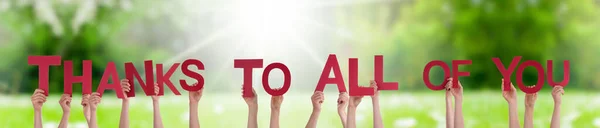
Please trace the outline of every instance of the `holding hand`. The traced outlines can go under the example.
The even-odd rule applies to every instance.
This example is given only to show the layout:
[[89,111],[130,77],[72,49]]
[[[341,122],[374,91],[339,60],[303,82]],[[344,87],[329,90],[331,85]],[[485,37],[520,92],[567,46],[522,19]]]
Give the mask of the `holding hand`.
[[341,94],[340,92],[337,102],[337,108],[339,109],[337,109],[340,116],[344,116],[345,118],[346,114],[346,108],[348,105],[349,96],[348,96],[347,92],[342,92]]
[[71,98],[70,94],[62,94],[61,99],[60,97],[59,103],[63,111],[63,113],[67,113],[70,112],[70,104],[72,100],[72,96]]
[[535,104],[537,97],[537,93],[532,93],[534,94],[526,94],[525,97],[525,104],[526,108],[533,108]]
[[448,90],[449,90],[456,100],[461,100],[463,96],[463,89],[462,85],[460,81],[458,81],[458,88],[453,88],[454,84],[453,86],[453,78],[447,78],[448,82],[446,86]]
[[[257,95],[254,89],[252,87],[252,91],[253,95],[252,97],[243,97],[247,105],[251,108],[256,108],[257,106]],[[244,91],[243,89],[242,89],[242,94],[244,94],[243,90]]]
[[271,101],[271,109],[274,110],[280,110],[280,106],[281,106],[283,100],[283,96],[282,95],[280,96],[272,96]]
[[160,89],[157,83],[155,83],[154,86],[154,95],[151,96],[152,100],[154,101],[158,101],[160,96],[159,95]]
[[81,104],[83,107],[83,113],[85,118],[88,123],[89,123],[90,119],[90,107],[89,102],[90,104],[90,99],[91,95],[89,94],[83,94],[82,96],[82,100]]
[[555,104],[561,104],[562,100],[561,100],[562,95],[564,95],[564,90],[562,86],[557,85],[555,86],[554,87],[552,92],[552,96],[554,100]]
[[511,89],[509,91],[505,91],[504,88],[505,82],[503,78],[502,80],[502,84],[503,96],[505,99],[509,104],[513,104],[516,103],[517,99],[516,91],[517,91],[513,84],[511,82],[510,87]]
[[316,91],[311,97],[311,99],[313,107],[313,111],[315,110],[319,110],[319,111],[321,110],[321,106],[324,101],[324,96],[323,92],[319,91]]
[[34,93],[31,97],[31,101],[34,108],[34,110],[39,111],[41,110],[44,103],[46,102],[47,96],[45,95],[44,94],[45,91],[40,89],[36,89],[34,92]]
[[91,110],[93,111],[97,109],[97,107],[101,101],[101,97],[99,93],[98,92],[94,92],[90,97],[89,103],[90,107]]
[[[201,98],[203,93],[203,88],[199,89],[201,90],[195,91],[190,91],[189,93],[189,97],[190,103],[195,103],[197,104]],[[155,90],[157,90],[158,86],[155,86]],[[196,84],[193,85],[196,86],[197,86],[197,82]],[[155,98],[158,99],[158,98],[159,97]],[[154,97],[153,98],[154,100]]]
[[121,87],[123,91],[122,93],[124,94],[124,98],[121,100],[125,101],[128,101],[127,92],[128,92],[132,89],[130,87],[129,80],[127,79],[122,79],[120,83]]

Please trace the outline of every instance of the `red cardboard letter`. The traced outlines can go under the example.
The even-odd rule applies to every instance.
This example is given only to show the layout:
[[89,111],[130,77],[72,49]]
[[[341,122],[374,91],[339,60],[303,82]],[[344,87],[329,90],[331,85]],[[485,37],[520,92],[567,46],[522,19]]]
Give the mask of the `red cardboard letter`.
[[164,95],[164,86],[162,85],[166,84],[172,92],[176,95],[181,95],[180,93],[173,84],[170,80],[170,78],[180,64],[179,63],[175,63],[169,68],[166,74],[163,74],[163,65],[161,64],[157,64],[156,70],[157,72],[157,83],[159,86],[159,94],[157,95]]
[[[428,63],[427,64],[424,69],[423,75],[423,79],[425,84],[429,89],[434,90],[441,90],[445,89],[445,85],[447,84],[448,80],[445,79],[450,78],[450,69],[448,65],[442,61],[440,60],[435,60]],[[432,84],[429,78],[430,71],[433,66],[440,66],[444,71],[444,79],[441,85],[437,85],[437,86]]]
[[[335,54],[330,54],[324,67],[316,88],[315,91],[323,91],[327,83],[328,84],[336,84],[340,93],[342,92],[346,92],[345,83],[344,85],[343,77],[341,73],[337,59]],[[332,70],[333,70],[334,76],[333,78],[329,78],[330,72]]]
[[73,73],[73,66],[72,61],[65,61],[64,64],[64,93],[67,94],[71,94],[72,97],[72,84],[75,83],[82,83],[82,90],[83,94],[91,94],[92,90],[92,61],[90,60],[84,60],[83,63],[83,71],[82,76],[74,76]]
[[28,64],[31,65],[38,65],[38,78],[39,76],[38,83],[38,88],[42,90],[44,90],[44,94],[48,97],[49,88],[48,90],[49,78],[49,66],[57,66],[61,65],[61,57],[59,56],[29,56],[28,59]]
[[191,86],[194,84],[188,84],[184,79],[180,79],[180,84],[184,90],[191,91],[197,91],[202,89],[204,84],[204,79],[202,75],[196,72],[190,71],[190,69],[188,67],[191,65],[195,65],[198,69],[199,70],[204,70],[204,66],[202,62],[198,60],[194,59],[188,59],[184,61],[181,68],[183,74],[184,74],[189,77],[193,78],[197,80],[197,84],[195,86]]
[[[120,85],[119,78],[114,62],[109,62],[107,65],[103,75],[100,82],[99,86],[97,90],[98,93],[103,94],[105,89],[111,89],[115,91],[117,95],[117,97],[121,99],[125,97],[124,96],[122,88]],[[112,84],[110,84],[108,83],[109,75],[111,79],[112,77]]]
[[358,84],[358,59],[356,58],[350,58],[349,61],[349,95],[352,96],[356,96],[373,95],[374,93],[374,88],[370,87],[360,87]]
[[[263,87],[267,93],[273,96],[280,96],[286,93],[290,87],[291,81],[291,75],[289,69],[284,64],[280,63],[271,63],[273,64],[269,64],[265,69],[263,73],[262,78]],[[280,89],[271,89],[269,85],[268,79],[270,71],[276,68],[281,69],[284,75],[284,80],[283,87]]]
[[[523,63],[518,67],[516,79],[518,79],[516,81],[519,88],[524,92],[529,94],[538,92],[543,86],[544,82],[544,72],[543,68],[540,63],[537,62],[532,60],[528,60]],[[524,84],[522,80],[522,76],[524,69],[528,66],[532,66],[537,69],[538,73],[538,80],[536,85],[532,88],[527,88]]]
[[468,65],[472,64],[472,61],[470,60],[453,60],[452,62],[452,66],[453,76],[452,74],[453,80],[453,87],[451,88],[458,88],[458,81],[459,83],[458,77],[461,76],[470,76],[470,72],[461,72],[458,70],[458,66],[461,65]]
[[559,85],[564,87],[569,83],[570,77],[570,63],[567,59],[567,61],[563,61],[563,81],[559,82],[561,83],[556,83],[553,78],[553,64],[552,60],[548,60],[547,62],[548,78],[548,84],[553,87],[556,85]]
[[128,97],[135,97],[135,93],[134,78],[135,77],[138,82],[147,96],[155,94],[154,93],[154,86],[153,88],[154,82],[154,77],[153,64],[152,60],[148,60],[144,61],[144,68],[146,79],[145,84],[142,80],[135,66],[131,62],[127,63],[125,63],[125,71],[126,79],[128,79],[129,80],[130,88],[131,89],[127,94]]
[[238,59],[234,60],[234,68],[243,68],[244,70],[244,83],[242,88],[244,93],[242,96],[245,97],[254,97],[253,93],[252,92],[252,68],[262,68],[263,62],[263,60],[261,59]]
[[383,55],[376,55],[374,61],[374,80],[376,81],[378,90],[398,90],[398,82],[384,82],[384,73],[383,69],[384,65],[383,60]]
[[514,57],[510,64],[508,69],[506,69],[499,58],[492,58],[493,61],[502,75],[505,82],[504,83],[504,89],[505,91],[509,91],[511,87],[510,86],[510,80],[511,74],[512,74],[514,70],[517,66],[521,58],[521,56],[517,56],[515,57]]

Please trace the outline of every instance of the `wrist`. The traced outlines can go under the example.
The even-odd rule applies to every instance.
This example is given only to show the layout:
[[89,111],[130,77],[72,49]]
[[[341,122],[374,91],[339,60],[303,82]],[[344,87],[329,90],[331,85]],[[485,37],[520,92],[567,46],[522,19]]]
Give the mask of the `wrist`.
[[321,112],[321,108],[319,108],[313,107],[313,113],[320,113]]

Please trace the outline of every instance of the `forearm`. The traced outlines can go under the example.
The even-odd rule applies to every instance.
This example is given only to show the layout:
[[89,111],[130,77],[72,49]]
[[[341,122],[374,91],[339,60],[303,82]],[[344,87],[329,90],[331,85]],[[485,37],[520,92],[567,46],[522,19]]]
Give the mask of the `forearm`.
[[[189,118],[190,120],[189,124],[190,128],[198,128],[200,127],[199,123],[198,110],[198,103],[196,102],[191,102],[190,105],[189,110],[190,108],[189,112],[190,110]],[[161,125],[162,127],[162,122]]]
[[58,128],[66,128],[68,127],[68,123],[70,112],[63,112],[63,115],[59,125]]
[[513,104],[509,104],[509,127],[512,128],[519,128],[520,126],[520,124],[518,118],[518,112],[517,105]]
[[40,128],[44,127],[42,125],[42,111],[40,110],[34,110],[34,128]]
[[121,118],[120,116],[119,128],[129,128],[129,116],[128,112],[129,108],[129,102],[125,100],[123,100],[122,103]]
[[533,128],[533,106],[526,106],[525,115],[524,124],[524,128]]
[[316,128],[318,119],[320,114],[320,110],[317,110],[313,109],[313,111],[306,126],[306,128]]
[[[153,120],[154,124],[154,128],[163,128],[162,119],[160,113],[159,102],[157,101],[153,101],[153,109],[154,111],[153,116],[154,122]],[[196,115],[197,117],[197,114]]]
[[379,105],[379,101],[378,97],[374,97],[372,98],[373,110],[373,122],[374,128],[381,128],[385,127],[383,125],[382,118]]
[[344,128],[348,127],[346,126],[347,120],[347,115],[345,111],[339,111],[338,114],[342,123],[343,128]]
[[98,128],[96,116],[97,116],[96,111],[97,110],[91,109],[90,112],[90,120],[88,126],[90,128]]
[[449,128],[454,128],[454,118],[452,104],[452,100],[451,98],[447,98],[446,103],[446,127]]
[[348,113],[347,121],[347,125],[346,123],[347,128],[356,128],[356,107],[352,106],[349,106],[348,109],[347,115]]
[[455,98],[455,106],[454,110],[455,109],[454,113],[455,115],[454,120],[455,118],[454,123],[454,128],[464,128],[464,121],[462,109],[463,104],[462,99],[463,98]]
[[272,109],[271,111],[270,128],[279,128],[280,124],[279,126],[279,120],[280,110],[278,109]]
[[250,128],[256,128],[258,127],[257,122],[257,111],[258,111],[257,107],[249,107],[249,111],[248,118],[247,127]]
[[553,114],[551,121],[551,125],[550,128],[560,128],[560,108],[561,110],[560,104],[555,104]]

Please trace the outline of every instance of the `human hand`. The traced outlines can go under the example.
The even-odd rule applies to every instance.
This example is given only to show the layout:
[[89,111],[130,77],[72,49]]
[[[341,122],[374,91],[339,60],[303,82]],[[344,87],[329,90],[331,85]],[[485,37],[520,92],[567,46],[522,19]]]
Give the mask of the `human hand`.
[[350,96],[349,101],[350,99],[349,103],[349,107],[353,107],[356,108],[360,103],[363,97],[364,96]]
[[83,94],[82,96],[82,100],[81,104],[83,107],[83,113],[87,121],[89,121],[90,117],[90,113],[89,109],[90,105],[89,104],[91,95],[89,94]]
[[[190,91],[189,93],[189,97],[190,103],[198,103],[202,96],[203,92],[203,88],[199,89],[201,90],[195,91]],[[159,92],[156,90],[158,90],[158,86],[155,86],[155,92]],[[197,83],[196,83],[192,86],[197,86]],[[158,100],[158,96],[156,99]],[[154,100],[154,97],[153,98]]]
[[122,98],[123,101],[127,101],[129,100],[127,96],[127,91],[128,93],[131,89],[130,87],[129,80],[127,79],[122,79],[120,84],[123,91],[124,98]]
[[311,97],[312,104],[313,106],[313,110],[319,110],[319,111],[321,110],[321,106],[324,101],[324,96],[323,92],[319,91],[316,91]]
[[40,89],[36,89],[34,92],[34,93],[31,97],[31,101],[33,105],[34,109],[34,110],[39,111],[41,110],[43,105],[46,101],[47,97],[44,93],[45,91]]
[[505,86],[504,82],[505,82],[503,78],[502,80],[502,84],[503,96],[505,99],[509,104],[514,104],[517,100],[516,89],[512,83],[510,84],[511,88],[509,91],[505,91],[504,88],[504,84]]
[[101,101],[101,97],[99,93],[97,92],[93,92],[95,93],[92,93],[89,99],[89,105],[91,110],[93,111],[97,110],[97,108],[99,104]]
[[460,81],[458,81],[458,88],[453,88],[454,84],[453,86],[453,78],[447,78],[448,82],[446,86],[447,87],[449,87],[446,89],[450,89],[449,90],[456,100],[461,100],[463,96],[463,89],[462,85]]
[[60,97],[59,103],[61,106],[63,110],[63,113],[69,113],[70,111],[70,104],[72,100],[72,98],[70,94],[62,94],[61,99]]
[[157,83],[155,83],[154,86],[153,90],[154,88],[154,95],[151,96],[152,100],[154,101],[158,101],[160,96],[159,95],[160,89]]
[[349,97],[347,93],[348,92],[343,92],[341,93],[340,93],[337,101],[337,105],[338,113],[341,114],[345,115],[346,111],[346,108],[348,104]]
[[374,90],[374,94],[370,96],[372,97],[370,98],[378,98],[379,92],[377,84],[374,80],[371,80],[370,83],[370,88],[371,86]]
[[[253,95],[252,97],[243,97],[248,106],[248,107],[253,108],[257,108],[258,104],[257,106],[257,95],[254,89],[252,87],[252,91]],[[243,89],[242,89],[242,94],[244,94],[243,90],[244,91]]]
[[[445,94],[446,98],[447,103],[448,102],[452,102],[452,98],[453,96],[451,90],[450,92],[451,88],[451,84],[446,84],[445,86],[446,92],[446,96]],[[448,81],[448,79],[445,80]]]
[[280,110],[280,107],[284,98],[283,99],[283,95],[279,96],[272,96],[271,101],[271,109],[274,110]]
[[564,90],[562,86],[557,85],[555,86],[554,87],[552,92],[552,96],[554,100],[555,104],[561,104],[562,100],[561,100],[562,95],[564,95]]
[[[526,94],[525,97],[525,104],[526,108],[533,108],[537,98],[537,93],[534,93],[530,94]],[[527,86],[527,88],[533,88],[533,86]]]

